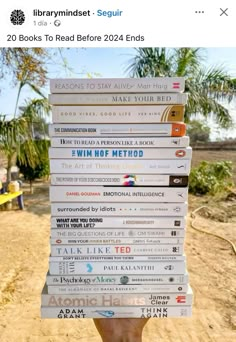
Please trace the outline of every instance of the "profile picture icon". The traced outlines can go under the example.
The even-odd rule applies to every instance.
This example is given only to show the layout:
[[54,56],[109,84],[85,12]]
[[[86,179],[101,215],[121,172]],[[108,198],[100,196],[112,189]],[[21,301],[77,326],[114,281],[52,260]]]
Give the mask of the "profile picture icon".
[[23,11],[21,10],[14,10],[11,12],[10,19],[11,23],[14,25],[22,25],[25,21],[25,15]]

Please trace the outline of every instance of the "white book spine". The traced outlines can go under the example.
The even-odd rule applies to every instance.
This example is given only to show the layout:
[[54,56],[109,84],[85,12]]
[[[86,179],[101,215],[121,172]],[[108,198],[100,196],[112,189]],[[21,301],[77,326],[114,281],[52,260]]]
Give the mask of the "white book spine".
[[110,92],[119,93],[123,93],[130,92],[128,93],[145,92],[184,92],[185,80],[183,77],[157,77],[153,78],[100,78],[84,79],[80,78],[72,79],[74,78],[64,79],[50,79],[50,89],[51,93],[112,93]]
[[53,202],[51,205],[51,212],[52,216],[78,216],[76,215],[93,216],[136,216],[134,217],[141,216],[185,216],[187,213],[187,203],[135,203],[135,205],[127,205],[127,203],[104,203],[100,204],[94,203],[75,202],[69,203],[57,203]]
[[142,273],[144,275],[164,275],[185,274],[186,272],[186,267],[185,262],[181,261],[175,262],[171,261],[167,262],[158,262],[154,261],[142,262],[135,262],[131,261],[121,262],[111,262],[107,263],[101,262],[91,262],[87,263],[83,261],[63,261],[55,262],[49,261],[49,271],[51,275],[64,275],[77,274],[81,275],[86,274],[109,275],[114,274],[133,275]]
[[176,188],[162,187],[158,188],[152,187],[115,187],[117,188],[109,187],[97,187],[95,186],[90,188],[81,186],[82,187],[66,186],[50,186],[50,202],[76,202],[80,201],[87,202],[133,202],[133,203],[140,202],[171,202],[182,203],[187,201],[188,195],[188,188]]
[[128,245],[124,244],[110,245],[73,245],[51,245],[51,256],[59,256],[88,255],[139,255],[179,255],[183,254],[183,244],[176,244],[172,245],[168,244],[158,245]]
[[114,285],[92,285],[80,286],[76,285],[58,286],[48,286],[48,293],[53,295],[58,294],[66,294],[99,293],[132,293],[130,294],[137,293],[182,293],[187,292],[188,286],[187,284],[177,284],[179,285],[174,284],[168,285],[148,285],[119,285],[118,286]]
[[113,293],[111,294],[85,294],[79,295],[73,294],[65,295],[61,294],[57,295],[49,294],[42,294],[41,299],[41,305],[51,307],[60,306],[64,307],[71,306],[88,306],[86,307],[95,306],[102,306],[106,307],[115,306],[157,306],[161,305],[164,306],[170,306],[174,305],[178,306],[185,305],[192,305],[192,294],[168,293],[153,293],[148,294],[142,293],[133,294],[129,293],[125,294],[117,294]]
[[52,307],[59,306],[105,306],[139,306],[156,306],[163,305],[161,306],[182,305],[191,305],[193,297],[191,292],[183,293],[126,293],[106,293],[72,294],[48,294],[48,291],[43,292],[41,298],[41,305],[46,306]]
[[62,173],[63,174],[82,174],[83,176],[87,174],[95,174],[97,175],[106,173],[113,174],[121,173],[126,174],[139,174],[146,173],[151,175],[154,174],[164,174],[189,175],[190,169],[191,161],[186,159],[166,160],[146,160],[145,162],[142,160],[101,160],[81,160],[83,161],[72,159],[54,159],[50,161],[50,169],[52,174]]
[[85,261],[92,262],[119,262],[127,262],[125,261],[132,262],[130,261],[137,262],[139,261],[144,262],[149,261],[162,262],[185,261],[186,259],[185,255],[139,255],[131,256],[133,255],[126,256],[122,255],[118,256],[102,255],[104,256],[98,255],[100,256],[90,255],[84,255],[82,256],[79,255],[75,256],[50,256],[49,259],[50,262],[60,262],[64,261],[71,262],[79,262],[83,261],[84,263]]
[[138,228],[142,229],[147,228],[163,229],[165,228],[178,229],[182,229],[186,227],[186,221],[185,217],[140,217],[134,217],[136,218],[128,217],[86,217],[82,216],[74,217],[51,217],[51,227],[59,229],[69,229],[86,228],[88,231],[94,228],[108,228],[112,229],[117,228]]
[[189,138],[187,135],[182,137],[108,137],[104,138],[89,137],[91,138],[85,137],[80,138],[72,137],[55,137],[51,138],[51,147],[60,147],[83,148],[89,147],[96,148],[132,148],[183,148],[189,146]]
[[152,106],[53,106],[52,111],[52,121],[55,123],[108,123],[112,121],[114,124],[123,122],[130,123],[148,123],[171,122],[181,122],[184,118],[184,106],[178,105],[161,105],[157,106]]
[[63,237],[57,238],[51,237],[50,242],[51,245],[79,245],[77,246],[86,245],[104,245],[102,244],[109,245],[115,245],[119,244],[126,245],[134,244],[139,245],[149,245],[153,244],[158,245],[169,244],[173,245],[178,244],[183,244],[185,239],[181,238],[172,237],[164,238],[123,238],[97,239],[87,239],[89,238],[81,239],[69,238]]
[[108,159],[112,160],[121,159],[123,160],[128,159],[134,160],[136,159],[140,160],[159,159],[169,159],[173,160],[177,159],[191,159],[192,155],[192,150],[191,146],[186,148],[159,148],[151,149],[147,148],[117,149],[105,148],[107,149],[97,148],[49,148],[49,158],[54,159],[76,159],[80,160],[87,159]]
[[188,283],[188,274],[180,275],[145,275],[141,274],[137,275],[128,275],[128,276],[112,274],[113,275],[75,275],[69,276],[71,275],[59,276],[47,274],[47,285],[68,286],[84,286],[89,287],[95,285],[109,285],[107,286],[114,285],[160,285],[170,286],[175,285],[179,288],[180,286]]
[[119,240],[130,238],[144,239],[163,238],[171,238],[175,237],[182,238],[185,236],[185,230],[181,229],[121,229],[110,229],[94,229],[89,231],[85,229],[51,229],[51,237],[56,239],[60,238],[79,239],[102,239],[104,242],[104,239],[121,239]]
[[87,137],[85,136],[95,137],[100,136],[109,137],[109,136],[113,138],[123,136],[128,137],[137,136],[141,136],[168,137],[180,137],[185,135],[186,131],[186,125],[183,123],[172,123],[132,124],[132,125],[124,123],[124,124],[62,124],[53,124],[49,125],[49,133],[50,137]]
[[90,186],[96,184],[96,186],[104,185],[117,186],[168,186],[183,187],[188,185],[188,176],[174,175],[142,175],[132,174],[120,175],[116,174],[112,175],[108,174],[86,174],[82,175],[72,174],[51,174],[51,185],[65,185]]
[[170,105],[172,104],[179,105],[177,104],[184,105],[187,103],[188,95],[185,93],[138,93],[134,94],[130,93],[118,94],[116,93],[102,94],[96,93],[98,94],[49,94],[49,103],[52,105],[143,105]]
[[159,306],[153,307],[117,307],[117,306],[106,308],[108,307],[60,307],[41,307],[41,318],[57,318],[61,319],[86,318],[157,318],[190,317],[192,314],[192,310],[191,306],[173,306],[163,307]]

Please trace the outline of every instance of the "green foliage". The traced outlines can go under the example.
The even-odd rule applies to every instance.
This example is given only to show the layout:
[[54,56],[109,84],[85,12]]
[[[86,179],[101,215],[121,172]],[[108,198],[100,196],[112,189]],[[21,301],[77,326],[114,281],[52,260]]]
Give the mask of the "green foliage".
[[[35,154],[34,145],[29,143],[32,140],[32,136],[29,121],[25,118],[21,117],[17,118],[7,121],[5,115],[0,115],[0,150],[7,159],[8,164],[7,169],[10,169],[14,163],[15,157],[17,154],[20,158],[24,158],[24,155],[20,149],[20,147],[23,141],[27,141],[28,143],[29,144],[25,144],[26,150],[25,148],[25,153],[27,156],[27,158],[32,158]],[[10,179],[7,180],[10,181]]]
[[18,160],[17,163],[20,170],[20,173],[22,173],[24,177],[24,179],[30,181],[34,181],[35,179],[39,179],[44,177],[49,176],[49,161],[47,160],[43,160],[45,161],[41,161],[40,164],[39,164],[33,168],[29,165],[27,165],[21,164],[23,165],[18,164],[19,162]]
[[211,163],[206,161],[202,161],[198,167],[192,169],[189,179],[189,192],[196,195],[198,194],[202,195],[207,194],[214,195],[217,193],[226,191],[233,186],[232,176],[232,172],[233,166],[231,161],[225,161],[215,162]]
[[236,90],[236,79],[231,79],[232,86],[234,90],[235,92]]
[[[34,99],[27,102],[20,115],[8,121],[6,120],[6,116],[0,114],[0,150],[7,159],[7,167],[8,172],[15,162],[16,155],[22,164],[28,163],[34,169],[38,159],[38,152],[34,138],[37,133],[42,133],[41,135],[45,136],[46,123],[43,119],[43,115],[48,114],[50,110],[50,106],[47,99],[44,98],[40,99]],[[10,175],[10,171],[8,174],[8,182],[11,180]]]
[[[50,142],[46,140],[42,140],[38,141],[34,141],[37,149],[37,153],[38,157],[37,162],[33,167],[28,159],[25,159],[23,163],[22,162],[18,157],[17,161],[17,165],[26,180],[33,181],[37,179],[49,176],[50,172],[49,165],[48,150],[49,144]],[[24,145],[21,149],[25,149]]]
[[207,125],[202,122],[198,120],[192,120],[187,126],[187,134],[190,138],[190,143],[193,144],[199,142],[208,142],[210,137],[210,133],[211,129]]

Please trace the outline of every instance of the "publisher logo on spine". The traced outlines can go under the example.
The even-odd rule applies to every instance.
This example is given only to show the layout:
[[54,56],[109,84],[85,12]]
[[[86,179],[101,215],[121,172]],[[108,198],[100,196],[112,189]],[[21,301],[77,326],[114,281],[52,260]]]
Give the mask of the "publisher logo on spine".
[[181,222],[179,220],[175,220],[174,223],[175,228],[176,227],[180,226]]
[[123,186],[134,186],[136,181],[136,176],[134,175],[127,175],[129,174],[123,176]]
[[25,21],[25,15],[23,11],[21,10],[14,10],[11,12],[10,19],[11,23],[14,25],[22,25]]
[[95,312],[102,316],[109,318],[113,317],[115,314],[115,312],[113,311],[106,310],[102,311],[96,310]]
[[172,88],[175,89],[180,89],[180,82],[173,82],[172,84]]
[[185,150],[177,150],[175,153],[176,157],[180,157],[180,158],[185,156],[186,154]]
[[186,303],[186,296],[182,295],[180,295],[176,297],[176,302],[180,304],[181,303]]
[[120,279],[120,281],[122,285],[126,285],[129,281],[129,277],[127,276],[122,276]]

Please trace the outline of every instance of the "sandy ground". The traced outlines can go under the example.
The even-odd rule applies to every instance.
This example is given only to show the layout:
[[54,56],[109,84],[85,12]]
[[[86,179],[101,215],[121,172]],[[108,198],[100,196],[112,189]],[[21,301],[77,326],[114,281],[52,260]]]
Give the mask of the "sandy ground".
[[[0,342],[76,342],[101,342],[91,319],[70,320],[40,320],[40,294],[44,283],[48,265],[50,223],[50,208],[48,198],[48,186],[36,188],[35,195],[25,194],[26,209],[22,211],[16,209],[0,212],[0,272],[1,276],[0,289]],[[150,319],[144,331],[143,342],[206,342],[210,341],[221,342],[236,341],[236,281],[235,277],[236,263],[236,257],[227,243],[219,239],[194,231],[190,226],[190,218],[189,218],[185,248],[188,260],[188,269],[190,276],[190,281],[195,297],[194,302],[193,317],[184,319]],[[209,206],[197,219],[198,226],[222,235],[236,242],[236,201],[234,197],[230,200],[226,201],[213,202],[206,198],[190,197],[190,210],[198,207],[203,204]]]

